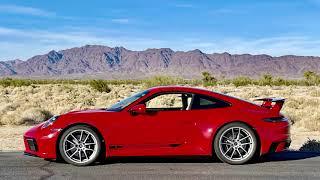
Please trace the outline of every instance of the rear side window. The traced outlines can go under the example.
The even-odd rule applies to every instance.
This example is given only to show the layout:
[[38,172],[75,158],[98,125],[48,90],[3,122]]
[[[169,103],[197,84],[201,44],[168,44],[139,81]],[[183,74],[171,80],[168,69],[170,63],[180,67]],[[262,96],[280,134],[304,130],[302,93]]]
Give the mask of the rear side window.
[[190,109],[205,109],[218,108],[229,107],[230,105],[230,104],[221,100],[206,96],[202,95],[197,95],[197,94],[193,96],[192,108]]

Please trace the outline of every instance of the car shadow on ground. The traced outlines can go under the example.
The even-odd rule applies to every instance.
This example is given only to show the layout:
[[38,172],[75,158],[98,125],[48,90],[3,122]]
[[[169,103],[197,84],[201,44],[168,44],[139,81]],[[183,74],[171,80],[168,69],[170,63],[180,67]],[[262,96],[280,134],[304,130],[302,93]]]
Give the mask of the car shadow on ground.
[[103,161],[97,164],[97,165],[102,164],[116,164],[121,163],[119,164],[134,163],[209,163],[220,162],[220,161],[213,159],[209,157],[113,157],[115,158],[110,158]]
[[[221,161],[216,158],[208,157],[120,157],[118,158],[112,158],[108,159],[94,165],[120,164],[135,163],[221,163]],[[264,163],[268,162],[285,161],[299,160],[316,157],[320,156],[320,152],[312,152],[292,151],[285,151],[277,153],[272,153],[261,157],[258,161],[254,162],[254,164]]]
[[285,151],[281,152],[268,154],[264,156],[261,157],[259,162],[263,162],[280,161],[285,161],[298,160],[305,159],[309,158],[316,157],[320,156],[320,152],[316,152],[300,151]]
[[[273,162],[280,161],[286,161],[299,160],[311,158],[320,156],[320,142],[316,140],[309,140],[302,145],[298,151],[293,150],[289,150],[281,152],[268,154],[263,156],[259,158],[259,160],[253,162],[254,164],[257,163]],[[173,157],[175,158],[169,157],[123,157],[121,158],[113,158],[103,161],[98,164],[105,164],[128,163],[217,163],[222,162],[218,158],[206,157]]]
[[[200,156],[186,157],[182,156],[178,157],[173,157],[115,157],[106,159],[96,163],[92,164],[92,166],[101,165],[116,164],[139,163],[222,163],[219,159],[215,157],[215,158],[204,156]],[[315,140],[310,140],[303,144],[299,150],[289,150],[281,152],[268,154],[261,157],[256,161],[252,162],[252,164],[256,164],[269,162],[284,161],[289,161],[306,159],[320,156],[320,142]],[[57,161],[63,163],[65,162]]]

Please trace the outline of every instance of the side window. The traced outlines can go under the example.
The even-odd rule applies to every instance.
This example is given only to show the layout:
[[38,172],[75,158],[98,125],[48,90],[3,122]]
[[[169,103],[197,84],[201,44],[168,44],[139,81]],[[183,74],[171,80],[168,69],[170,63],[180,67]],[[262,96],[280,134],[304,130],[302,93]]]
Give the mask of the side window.
[[187,109],[188,106],[191,101],[191,95],[180,93],[171,93],[169,94],[162,94],[155,97],[149,100],[145,103],[146,105],[147,110],[183,110]]
[[221,100],[220,100],[210,97],[202,95],[195,95],[193,101],[191,110],[192,109],[204,109],[219,108],[226,107],[230,106],[230,104]]

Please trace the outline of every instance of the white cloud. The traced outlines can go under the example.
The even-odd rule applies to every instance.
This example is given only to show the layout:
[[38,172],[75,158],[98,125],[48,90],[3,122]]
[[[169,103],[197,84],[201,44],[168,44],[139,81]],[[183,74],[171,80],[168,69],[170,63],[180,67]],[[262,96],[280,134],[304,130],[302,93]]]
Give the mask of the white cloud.
[[123,18],[118,18],[116,19],[112,19],[111,21],[115,23],[122,24],[128,24],[129,23],[129,19]]
[[58,50],[69,48],[82,46],[88,44],[105,45],[113,47],[116,46],[123,46],[130,49],[135,50],[140,50],[145,49],[149,47],[160,47],[164,46],[168,43],[166,41],[149,38],[144,38],[123,36],[114,36],[112,35],[108,36],[103,32],[97,32],[89,30],[85,32],[83,31],[74,31],[74,29],[69,31],[64,31],[56,32],[40,30],[25,30],[15,29],[0,27],[0,39],[2,39],[0,42],[0,60],[7,60],[14,59],[18,58],[24,60],[29,58],[35,55],[43,54],[53,49]]
[[228,52],[234,54],[244,54],[248,53],[253,54],[267,54],[275,56],[290,55],[295,55],[320,56],[320,39],[316,39],[308,37],[302,36],[288,36],[286,37],[275,37],[255,39],[231,38],[227,38],[216,40],[215,39],[214,43],[208,42],[195,42],[193,45],[191,42],[193,48],[201,47],[202,45],[204,51],[209,53],[220,52]]
[[181,50],[186,51],[195,49],[199,49],[204,52],[209,53],[217,53],[228,52],[232,54],[244,54],[248,53],[253,54],[267,54],[275,56],[288,55],[286,54],[299,55],[307,55],[320,56],[320,39],[313,38],[305,36],[290,36],[274,37],[251,39],[239,38],[235,37],[210,39],[206,38],[194,38],[190,37],[186,38],[180,37],[175,37],[159,39],[137,36],[130,36],[121,34],[120,32],[117,34],[111,30],[108,32],[102,31],[98,29],[71,29],[60,31],[30,30],[15,29],[3,27],[0,27],[0,60],[7,60],[19,58],[22,59],[27,59],[35,55],[44,54],[53,49],[58,50],[69,48],[82,46],[88,44],[106,45],[111,47],[120,46],[133,50],[144,50],[148,48],[160,48],[167,47],[176,50]]
[[0,5],[0,13],[5,13],[22,14],[31,15],[35,16],[50,17],[55,16],[55,13],[40,9],[31,7],[24,6],[10,5]]
[[176,4],[173,6],[180,8],[192,8],[195,6],[191,4]]
[[220,9],[216,9],[212,10],[209,11],[209,14],[217,15],[228,14],[237,14],[245,12],[243,11],[238,9],[234,10],[236,9],[221,8]]

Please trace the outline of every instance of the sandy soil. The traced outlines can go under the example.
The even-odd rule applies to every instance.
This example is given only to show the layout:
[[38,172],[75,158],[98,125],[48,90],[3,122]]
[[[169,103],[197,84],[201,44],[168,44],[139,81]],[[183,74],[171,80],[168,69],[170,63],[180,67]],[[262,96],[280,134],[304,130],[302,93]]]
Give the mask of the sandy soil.
[[0,126],[0,151],[19,151],[24,150],[24,148],[23,135],[26,130],[30,128],[30,126]]
[[[32,126],[0,126],[0,151],[22,151],[24,148],[23,138],[23,134],[26,130],[30,128]],[[293,126],[291,129],[292,145],[291,143],[290,149],[298,150],[302,145],[304,143],[309,139],[313,139],[320,140],[320,131],[311,131],[306,129]]]

